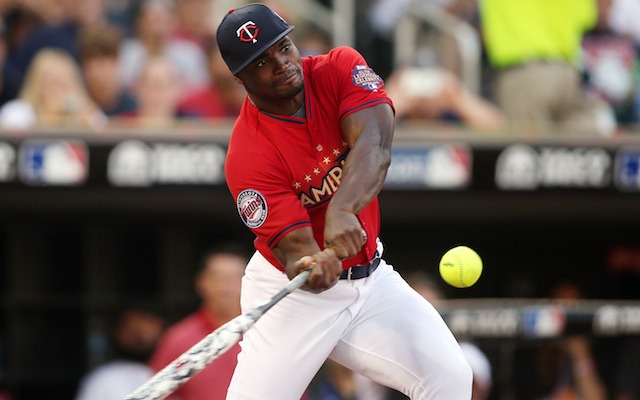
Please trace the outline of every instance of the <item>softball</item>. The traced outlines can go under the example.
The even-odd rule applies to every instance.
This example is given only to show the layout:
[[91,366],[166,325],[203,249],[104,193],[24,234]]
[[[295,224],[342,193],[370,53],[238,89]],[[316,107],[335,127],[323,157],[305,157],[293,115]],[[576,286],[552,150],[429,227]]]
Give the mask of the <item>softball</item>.
[[474,285],[480,277],[483,267],[482,261],[478,254],[470,248],[465,246],[457,246],[447,251],[443,256],[440,262],[439,267],[440,274],[444,281],[453,286],[459,288],[465,288]]

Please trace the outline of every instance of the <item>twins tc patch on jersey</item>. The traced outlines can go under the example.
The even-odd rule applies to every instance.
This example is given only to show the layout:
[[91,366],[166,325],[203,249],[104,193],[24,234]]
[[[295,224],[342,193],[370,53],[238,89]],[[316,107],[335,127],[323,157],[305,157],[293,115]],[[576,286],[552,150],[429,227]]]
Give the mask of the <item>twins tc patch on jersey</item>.
[[258,228],[263,224],[267,216],[267,205],[263,195],[258,191],[251,189],[246,189],[239,194],[237,198],[237,208],[242,221],[250,228]]
[[355,69],[352,70],[352,81],[354,85],[362,87],[366,90],[373,91],[377,91],[382,85],[383,81],[380,76],[375,73],[371,68],[366,65],[357,65]]

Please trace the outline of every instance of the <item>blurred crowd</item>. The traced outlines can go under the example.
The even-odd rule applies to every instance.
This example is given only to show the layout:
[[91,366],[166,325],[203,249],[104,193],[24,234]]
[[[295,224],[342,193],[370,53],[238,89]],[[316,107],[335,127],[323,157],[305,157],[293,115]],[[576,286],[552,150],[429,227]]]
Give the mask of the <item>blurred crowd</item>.
[[[564,2],[561,11],[553,0],[514,2],[507,0],[355,0],[354,45],[386,82],[386,88],[396,107],[398,122],[419,120],[457,122],[474,131],[554,134],[559,133],[611,135],[623,128],[634,129],[640,113],[640,90],[638,68],[640,4],[635,0],[575,0]],[[221,17],[221,0],[1,0],[0,5],[0,130],[22,132],[32,128],[74,127],[97,131],[116,123],[135,128],[170,129],[179,121],[206,121],[210,119],[235,117],[245,98],[244,89],[228,71],[216,47],[215,30]],[[471,88],[462,76],[461,48],[443,31],[422,20],[418,40],[399,33],[416,6],[422,3],[446,13],[451,19],[472,28],[481,46],[481,88]],[[303,57],[326,53],[337,40],[311,16],[286,1],[267,2],[297,28],[292,33]],[[399,62],[394,55],[400,46],[415,46],[415,59]],[[316,0],[318,4],[330,7],[330,1]]]
[[35,127],[73,126],[90,130],[100,130],[115,118],[131,127],[168,128],[181,118],[215,118],[236,116],[244,99],[244,89],[236,83],[224,64],[216,48],[214,34],[216,26],[212,0],[135,0],[129,1],[107,0],[4,0],[0,4],[3,21],[1,28],[0,61],[2,68],[2,91],[0,97],[0,127],[12,131],[23,131]]
[[[528,134],[591,134],[609,136],[623,130],[636,129],[640,111],[639,101],[638,60],[640,40],[637,22],[640,18],[640,2],[633,0],[573,0],[560,2],[549,0],[533,1],[485,0],[379,0],[370,2],[366,22],[362,22],[366,40],[360,43],[361,49],[374,55],[368,60],[391,77],[399,77],[400,95],[390,89],[402,117],[426,116],[459,120],[473,128],[498,130]],[[448,23],[451,31],[462,32],[462,26],[474,31],[480,46],[481,67],[480,90],[471,93],[462,84],[463,54],[470,51],[454,41],[451,34],[441,27]],[[430,14],[432,21],[421,25],[417,39],[400,29],[407,21],[407,14]],[[397,50],[411,41],[422,41],[414,50],[414,58],[404,61],[408,66],[389,61]],[[458,94],[452,102],[451,92]]]

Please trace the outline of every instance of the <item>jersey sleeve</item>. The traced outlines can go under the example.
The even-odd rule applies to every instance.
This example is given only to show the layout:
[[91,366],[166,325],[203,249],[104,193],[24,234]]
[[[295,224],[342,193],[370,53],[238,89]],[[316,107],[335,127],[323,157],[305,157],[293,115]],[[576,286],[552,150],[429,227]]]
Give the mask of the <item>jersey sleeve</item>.
[[385,103],[393,106],[392,102],[383,89],[384,83],[382,79],[366,62],[363,56],[354,49],[349,47],[338,47],[330,53],[331,61],[333,68],[334,82],[336,83],[339,96],[339,117],[341,121],[350,114],[356,111],[379,104]]
[[288,179],[289,174],[284,165],[278,162],[277,157],[270,158],[259,152],[230,152],[227,157],[225,172],[228,187],[235,201],[238,213],[242,221],[268,249],[273,249],[284,235],[292,230],[311,225],[310,217],[297,196]]

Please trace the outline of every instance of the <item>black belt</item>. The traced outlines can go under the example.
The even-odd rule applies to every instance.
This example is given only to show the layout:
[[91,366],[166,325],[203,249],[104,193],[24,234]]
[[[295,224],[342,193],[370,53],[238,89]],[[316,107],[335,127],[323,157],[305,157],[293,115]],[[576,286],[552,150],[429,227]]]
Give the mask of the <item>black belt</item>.
[[340,276],[339,279],[355,280],[365,278],[371,275],[375,270],[378,266],[380,262],[380,257],[376,255],[374,259],[368,264],[364,265],[357,265],[343,271]]

